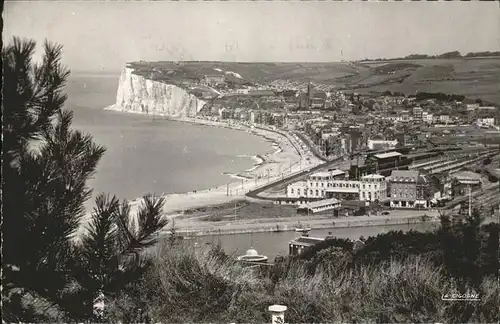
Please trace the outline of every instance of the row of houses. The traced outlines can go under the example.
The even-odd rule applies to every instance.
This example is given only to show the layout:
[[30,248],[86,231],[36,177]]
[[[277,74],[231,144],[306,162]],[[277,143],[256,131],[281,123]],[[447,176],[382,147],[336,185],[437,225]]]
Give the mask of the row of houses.
[[417,106],[411,110],[400,110],[391,114],[382,117],[382,118],[390,121],[407,123],[412,122],[420,122],[428,124],[439,124],[462,123],[466,123],[474,121],[475,123],[487,126],[494,126],[496,121],[495,115],[496,107],[491,107],[494,109],[486,109],[487,107],[479,107],[477,112],[464,114],[452,113],[438,113],[434,114],[425,110],[424,108]]
[[367,204],[375,202],[388,203],[393,208],[426,209],[433,203],[445,196],[462,196],[469,190],[478,190],[482,184],[481,177],[470,172],[459,172],[437,185],[434,180],[417,170],[393,170],[389,178],[376,174],[365,175],[358,180],[349,180],[348,172],[340,170],[332,170],[325,172],[318,172],[309,176],[307,180],[296,182],[287,186],[286,196],[284,200],[299,206],[299,209],[306,209],[313,213],[338,208],[342,201],[359,201]]
[[355,200],[371,202],[380,201],[384,201],[388,198],[386,194],[387,189],[385,177],[375,174],[367,175],[363,177],[358,181],[348,179],[348,173],[340,170],[334,170],[326,172],[319,172],[312,175],[305,181],[300,181],[290,185],[287,188],[287,197],[292,198],[301,198],[299,197],[328,199],[333,198],[340,200]]

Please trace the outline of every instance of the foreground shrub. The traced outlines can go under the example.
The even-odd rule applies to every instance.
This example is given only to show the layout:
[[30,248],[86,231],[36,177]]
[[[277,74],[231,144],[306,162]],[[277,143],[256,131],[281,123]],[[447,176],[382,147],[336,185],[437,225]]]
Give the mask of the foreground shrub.
[[117,320],[135,319],[130,314],[130,310],[141,308],[143,313],[141,319],[147,317],[156,322],[226,322],[258,323],[269,322],[270,318],[267,307],[275,303],[286,305],[288,309],[285,315],[287,323],[339,322],[498,322],[497,308],[500,291],[497,282],[491,277],[484,279],[476,292],[480,297],[480,301],[442,301],[443,294],[457,292],[461,288],[472,291],[471,285],[460,287],[446,275],[444,271],[425,258],[413,257],[400,261],[363,266],[357,269],[343,270],[336,268],[318,267],[312,275],[307,266],[295,263],[286,271],[280,271],[281,277],[272,279],[259,277],[258,272],[235,263],[231,258],[221,258],[211,251],[195,249],[184,243],[164,250],[158,257],[154,267],[135,289],[140,301],[128,302],[137,306],[119,309],[114,307]]
[[[156,322],[194,322],[233,321],[233,317],[245,313],[245,304],[250,305],[246,294],[250,291],[253,297],[260,291],[264,291],[263,285],[252,270],[242,267],[230,258],[223,258],[218,250],[197,249],[187,243],[177,243],[173,246],[166,241],[163,246],[158,249],[154,266],[141,281],[132,288],[122,297],[123,301],[117,301],[109,312],[114,314],[118,320],[126,321],[128,319],[147,317]],[[137,306],[122,310],[130,299],[137,299]],[[248,309],[254,313],[257,309],[253,305]]]
[[3,146],[2,175],[2,319],[7,322],[106,321],[102,316],[102,303],[114,300],[124,287],[140,278],[150,264],[141,252],[155,244],[157,235],[166,224],[163,214],[163,200],[150,195],[145,196],[135,215],[130,214],[130,205],[125,201],[120,205],[119,199],[102,194],[98,196],[90,220],[86,218],[84,204],[93,194],[87,182],[94,174],[105,148],[95,143],[91,135],[72,129],[73,112],[63,109],[67,96],[62,92],[70,72],[62,65],[62,47],[46,41],[41,62],[35,62],[36,42],[15,37],[2,49],[3,95],[2,115],[4,124],[2,142]]

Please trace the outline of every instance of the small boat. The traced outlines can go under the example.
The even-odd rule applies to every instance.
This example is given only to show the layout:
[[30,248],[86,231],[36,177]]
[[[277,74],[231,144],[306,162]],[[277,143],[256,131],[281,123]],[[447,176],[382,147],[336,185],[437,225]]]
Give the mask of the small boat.
[[307,233],[312,229],[308,227],[305,227],[299,222],[295,229],[296,232]]

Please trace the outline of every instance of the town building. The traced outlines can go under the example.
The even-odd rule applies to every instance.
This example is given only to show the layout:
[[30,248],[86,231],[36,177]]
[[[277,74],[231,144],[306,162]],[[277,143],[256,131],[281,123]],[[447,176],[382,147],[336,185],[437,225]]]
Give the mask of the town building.
[[361,184],[360,181],[352,180],[336,180],[331,182],[330,182],[324,192],[326,198],[334,198],[340,200],[360,200],[360,188]]
[[308,99],[307,94],[301,93],[299,95],[299,104],[298,108],[302,110],[309,109]]
[[226,119],[232,119],[233,117],[233,112],[232,110],[225,108],[223,108],[219,110],[219,114],[221,119],[225,120]]
[[414,107],[413,110],[413,120],[417,121],[419,122],[423,120],[423,109],[420,107]]
[[324,109],[325,107],[327,97],[326,93],[322,92],[316,92],[318,93],[314,93],[312,98],[311,99],[310,103],[311,105],[311,109]]
[[397,168],[400,161],[403,156],[400,152],[388,152],[386,153],[381,153],[368,156],[366,160],[365,165],[369,172],[374,173],[378,173],[382,170],[393,168]]
[[440,115],[439,118],[439,122],[442,124],[447,124],[451,122],[450,116],[448,115]]
[[287,186],[287,198],[299,198],[303,197],[313,199],[329,199],[334,198],[338,200],[356,200],[370,202],[387,200],[387,186],[385,177],[375,174],[363,176],[360,180],[348,180],[348,173],[340,170],[333,170],[326,172],[319,172],[310,176],[307,181],[299,181]]
[[312,84],[313,83],[308,83],[307,88],[307,100],[308,108],[310,108],[314,97],[314,88]]
[[422,115],[421,121],[424,122],[428,122],[428,112],[424,111],[423,110]]
[[419,171],[397,170],[393,170],[390,177],[390,188],[391,192],[390,197],[390,206],[394,208],[427,208],[428,204],[425,194],[427,183],[426,178],[420,175]]
[[397,144],[397,140],[380,140],[370,139],[367,141],[367,145],[368,149],[373,150],[382,150],[395,148]]
[[473,111],[479,108],[480,105],[477,103],[473,103],[475,104],[467,104],[466,106],[466,110],[469,111]]
[[249,123],[252,125],[256,124],[255,123],[255,113],[252,111],[250,111],[249,114]]
[[309,198],[325,198],[325,190],[330,182],[337,179],[346,179],[347,176],[345,171],[337,170],[331,170],[333,171],[318,172],[310,175],[307,181],[299,181],[287,186],[287,197],[294,198],[304,197]]
[[249,94],[249,89],[247,88],[238,88],[240,89],[236,89],[235,92],[237,94]]
[[402,122],[409,122],[411,120],[409,111],[405,110],[404,110],[400,112],[398,120]]
[[469,190],[474,191],[480,189],[482,186],[481,176],[473,172],[467,171],[463,171],[455,173],[451,176],[452,180],[451,184],[452,186],[452,192],[454,197],[460,196],[464,196],[469,194]]
[[223,75],[205,75],[202,81],[202,85],[203,84],[211,86],[214,86],[225,83],[225,76]]
[[310,249],[316,245],[325,241],[325,239],[324,238],[320,238],[305,236],[301,236],[289,242],[289,255],[292,256],[296,256],[301,254]]
[[298,206],[297,211],[299,213],[312,214],[339,208],[341,204],[340,201],[334,198],[329,198],[331,199],[326,199],[315,201],[309,202]]
[[345,130],[344,131],[346,139],[346,143],[347,151],[350,153],[358,150],[362,147],[363,143],[362,138],[363,140],[363,134],[359,127],[350,127]]
[[308,188],[307,181],[297,181],[287,186],[287,196],[288,198],[292,198],[307,197],[308,195]]
[[377,201],[385,201],[387,198],[387,183],[385,177],[381,175],[377,174],[372,174],[361,177],[360,196],[359,200],[372,202]]
[[345,137],[338,132],[332,133],[322,133],[322,141],[321,148],[325,155],[330,156],[341,156],[348,153],[348,143]]
[[489,117],[491,118],[479,118],[476,120],[476,124],[480,126],[491,126],[495,125],[495,118]]

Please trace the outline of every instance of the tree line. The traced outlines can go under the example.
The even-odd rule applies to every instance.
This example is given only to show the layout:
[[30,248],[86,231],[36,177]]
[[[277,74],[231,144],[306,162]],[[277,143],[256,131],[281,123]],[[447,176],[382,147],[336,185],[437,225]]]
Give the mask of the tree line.
[[[438,100],[444,102],[463,101],[465,98],[465,96],[456,94],[449,94],[438,92],[439,93],[422,92],[418,92],[415,94],[410,94],[407,96],[401,92],[397,92],[385,91],[380,95],[387,96],[405,97],[412,98],[416,98],[417,101],[421,101],[433,99]],[[482,103],[482,99],[477,99],[476,102],[478,103]]]

